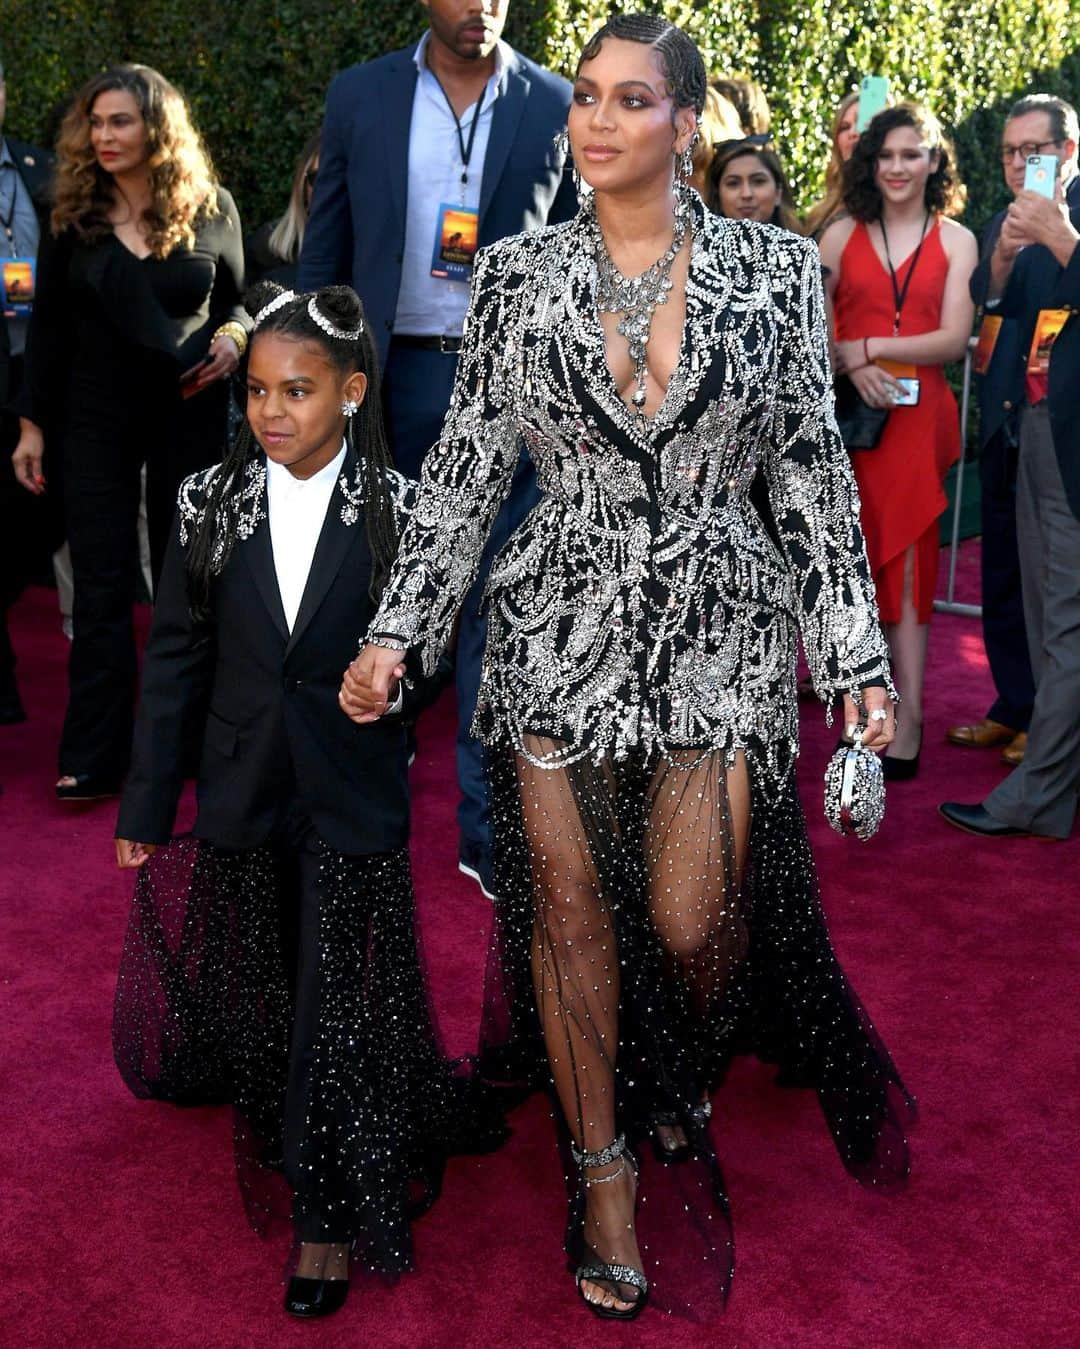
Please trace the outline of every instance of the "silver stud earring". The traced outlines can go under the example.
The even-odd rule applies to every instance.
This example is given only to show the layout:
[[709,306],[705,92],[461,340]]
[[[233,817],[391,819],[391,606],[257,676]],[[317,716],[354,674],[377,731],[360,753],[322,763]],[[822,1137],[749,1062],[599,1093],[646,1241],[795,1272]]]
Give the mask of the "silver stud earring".
[[350,418],[359,410],[360,403],[351,399],[344,399],[342,406],[342,413],[346,418]]

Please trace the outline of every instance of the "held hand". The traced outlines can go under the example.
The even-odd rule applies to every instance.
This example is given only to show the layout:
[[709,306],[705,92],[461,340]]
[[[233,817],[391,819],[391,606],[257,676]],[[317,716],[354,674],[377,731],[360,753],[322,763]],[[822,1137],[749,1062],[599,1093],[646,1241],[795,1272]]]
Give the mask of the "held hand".
[[405,675],[405,665],[402,652],[368,644],[345,672],[339,696],[339,702],[344,712],[358,724],[366,724],[376,720],[386,711],[396,692],[396,682]]
[[892,408],[903,391],[892,377],[875,365],[871,365],[850,372],[849,377],[860,396],[869,406],[876,408]]
[[115,842],[116,859],[118,867],[122,869],[134,869],[143,866],[156,850],[157,845],[117,838]]
[[15,450],[12,455],[12,466],[16,479],[22,487],[35,495],[42,495],[46,488],[46,482],[42,472],[43,450],[44,444],[42,432],[37,426],[23,419],[21,423],[21,435]]
[[[895,710],[886,690],[877,686],[861,690],[861,698],[866,717],[866,724],[863,734],[862,743],[864,747],[873,750],[883,749],[892,742],[895,734]],[[860,718],[859,710],[849,695],[843,697],[845,735],[850,738],[859,724]],[[884,719],[873,714],[882,711],[886,714]]]

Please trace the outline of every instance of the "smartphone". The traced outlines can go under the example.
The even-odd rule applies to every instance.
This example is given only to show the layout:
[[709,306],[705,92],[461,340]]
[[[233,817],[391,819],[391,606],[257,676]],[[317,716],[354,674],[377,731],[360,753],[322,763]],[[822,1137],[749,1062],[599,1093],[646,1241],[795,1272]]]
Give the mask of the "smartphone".
[[208,353],[196,365],[181,373],[179,378],[181,397],[186,400],[200,392],[205,386],[199,382],[206,366],[213,362],[213,355]]
[[186,384],[199,378],[207,365],[211,363],[214,358],[211,353],[207,353],[196,365],[186,370],[180,374],[179,378],[181,385]]
[[918,406],[920,394],[920,380],[916,378],[901,377],[895,380],[901,391],[894,396],[893,403],[895,407],[912,406]]
[[889,78],[875,75],[866,75],[861,81],[858,100],[857,131],[864,132],[874,116],[887,106],[889,94]]
[[1049,199],[1054,200],[1059,160],[1057,156],[1036,154],[1028,156],[1025,169],[1024,190],[1038,193]]

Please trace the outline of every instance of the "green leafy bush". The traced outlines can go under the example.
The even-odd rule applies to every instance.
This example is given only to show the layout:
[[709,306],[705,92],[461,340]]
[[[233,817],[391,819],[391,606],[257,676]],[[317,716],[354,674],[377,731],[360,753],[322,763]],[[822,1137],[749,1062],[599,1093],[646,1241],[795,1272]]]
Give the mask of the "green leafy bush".
[[[319,118],[325,89],[336,70],[411,42],[424,28],[424,12],[410,0],[207,0],[117,0],[110,6],[87,0],[0,0],[0,31],[8,36],[9,129],[28,139],[45,137],[56,106],[91,73],[116,59],[140,60],[159,68],[186,92],[225,184],[233,190],[249,226],[277,214],[285,204],[294,156]],[[765,85],[773,109],[775,133],[804,208],[818,196],[828,152],[828,128],[835,104],[868,71],[888,75],[902,93],[925,100],[956,134],[961,171],[971,190],[967,219],[978,228],[1000,205],[1004,194],[995,152],[1003,113],[1019,93],[1037,87],[1076,99],[1080,54],[1075,48],[1079,0],[910,0],[903,6],[875,0],[672,0],[644,6],[686,26],[697,40],[712,71],[746,70]],[[507,35],[513,43],[551,68],[570,73],[584,37],[610,12],[631,7],[592,0],[512,0]]]

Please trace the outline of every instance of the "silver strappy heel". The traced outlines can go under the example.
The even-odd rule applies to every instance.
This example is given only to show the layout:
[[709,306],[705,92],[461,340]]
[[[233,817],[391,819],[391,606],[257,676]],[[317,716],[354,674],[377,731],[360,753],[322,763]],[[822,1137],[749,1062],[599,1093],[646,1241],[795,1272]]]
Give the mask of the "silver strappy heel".
[[[580,1262],[574,1275],[579,1295],[593,1313],[604,1319],[631,1320],[638,1316],[647,1303],[649,1284],[644,1273],[627,1265],[602,1262],[584,1239],[584,1204],[581,1205]],[[571,1151],[575,1161],[582,1170],[582,1196],[590,1187],[611,1183],[622,1177],[629,1166],[638,1174],[637,1162],[626,1143],[625,1134],[621,1134],[611,1145],[593,1152],[582,1151],[571,1145]],[[624,1310],[593,1303],[581,1290],[584,1281],[613,1285],[613,1294],[621,1301],[629,1300],[619,1289],[628,1286],[637,1290],[637,1296],[631,1306]],[[609,1165],[617,1161],[621,1164],[609,1175],[591,1179],[584,1176],[584,1170]]]

